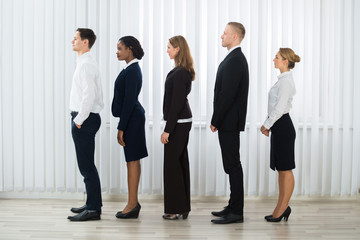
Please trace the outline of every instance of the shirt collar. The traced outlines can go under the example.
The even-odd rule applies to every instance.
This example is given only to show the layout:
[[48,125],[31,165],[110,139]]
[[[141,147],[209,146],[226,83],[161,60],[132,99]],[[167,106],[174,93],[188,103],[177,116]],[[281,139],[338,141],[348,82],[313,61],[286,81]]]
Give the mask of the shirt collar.
[[238,48],[240,48],[240,44],[238,45],[237,45],[233,47],[228,51],[227,55],[228,55],[234,50]]
[[280,79],[288,75],[291,75],[293,73],[291,71],[288,71],[284,72],[279,75],[278,74],[278,79]]
[[134,59],[130,61],[130,62],[125,65],[123,69],[125,69],[132,64],[135,63],[139,62],[139,59],[135,58]]
[[81,55],[77,57],[77,61],[81,61],[81,60],[91,56],[90,51],[89,50],[88,52],[86,52]]

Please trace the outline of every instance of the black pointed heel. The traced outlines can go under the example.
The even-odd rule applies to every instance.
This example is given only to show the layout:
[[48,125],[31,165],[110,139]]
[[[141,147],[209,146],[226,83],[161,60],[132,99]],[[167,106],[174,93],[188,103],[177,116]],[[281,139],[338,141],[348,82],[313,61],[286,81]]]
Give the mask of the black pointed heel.
[[187,219],[187,218],[189,214],[189,212],[181,214],[183,220]]
[[281,218],[284,218],[284,221],[288,221],[289,216],[291,212],[291,209],[289,205],[288,207],[281,216],[277,218],[271,217],[267,218],[266,220],[269,222],[279,222],[283,219]]

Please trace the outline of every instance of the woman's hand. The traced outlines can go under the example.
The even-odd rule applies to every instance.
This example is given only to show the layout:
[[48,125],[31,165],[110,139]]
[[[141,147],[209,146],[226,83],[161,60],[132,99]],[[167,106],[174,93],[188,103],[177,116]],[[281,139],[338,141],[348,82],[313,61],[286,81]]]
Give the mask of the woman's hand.
[[266,128],[262,125],[260,130],[262,133],[263,134],[266,136],[270,136],[269,135],[270,130]]
[[218,130],[215,126],[211,125],[210,124],[210,128],[212,132],[216,132]]
[[161,143],[166,144],[169,142],[169,136],[170,134],[166,132],[163,132],[161,136]]
[[123,139],[124,131],[120,130],[118,130],[117,139],[119,144],[124,147],[125,145],[125,143]]

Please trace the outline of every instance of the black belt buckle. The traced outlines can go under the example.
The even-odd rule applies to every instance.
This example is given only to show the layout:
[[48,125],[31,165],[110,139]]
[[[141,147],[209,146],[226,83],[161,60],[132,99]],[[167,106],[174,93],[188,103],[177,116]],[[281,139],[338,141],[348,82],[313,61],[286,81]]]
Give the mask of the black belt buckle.
[[72,117],[76,117],[78,114],[78,112],[74,111],[72,111],[71,114]]

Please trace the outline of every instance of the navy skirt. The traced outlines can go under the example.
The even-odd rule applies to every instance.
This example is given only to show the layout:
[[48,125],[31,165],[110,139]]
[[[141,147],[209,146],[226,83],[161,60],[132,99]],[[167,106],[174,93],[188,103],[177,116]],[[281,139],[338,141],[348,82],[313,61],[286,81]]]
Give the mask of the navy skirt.
[[146,148],[145,127],[145,118],[144,114],[139,114],[135,116],[132,116],[125,131],[124,132],[124,139],[125,145],[124,150],[126,163],[127,162],[139,160],[148,156],[147,147]]
[[295,153],[294,153],[296,133],[291,119],[288,113],[285,114],[278,120],[275,123],[271,128],[271,135],[270,142],[271,140],[270,155],[270,168],[275,171],[275,169],[279,171],[283,171],[290,170],[295,168]]

